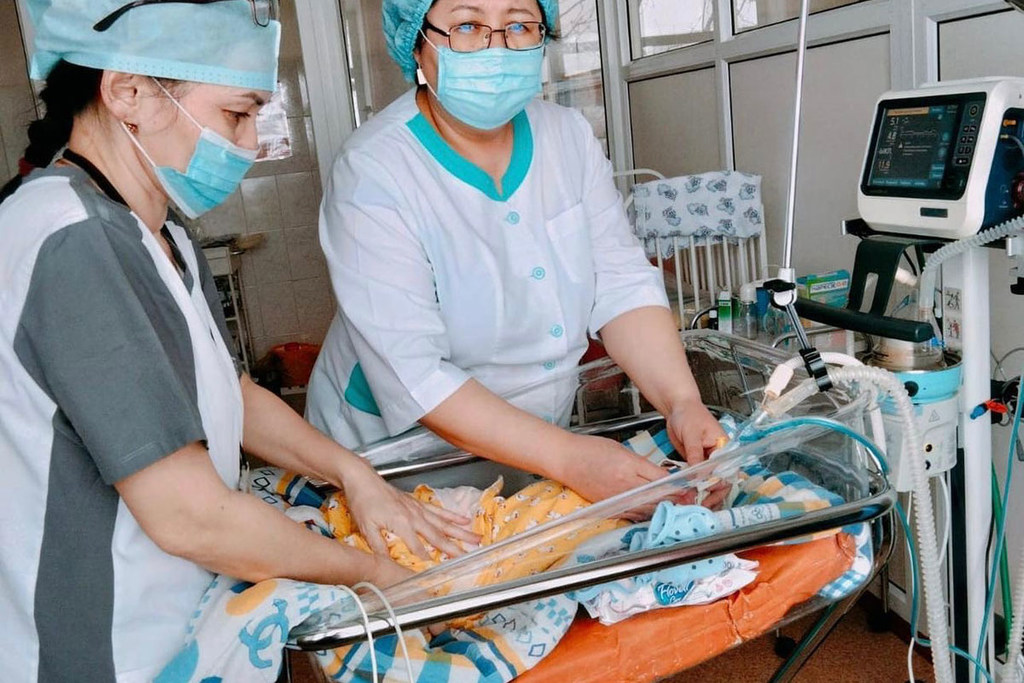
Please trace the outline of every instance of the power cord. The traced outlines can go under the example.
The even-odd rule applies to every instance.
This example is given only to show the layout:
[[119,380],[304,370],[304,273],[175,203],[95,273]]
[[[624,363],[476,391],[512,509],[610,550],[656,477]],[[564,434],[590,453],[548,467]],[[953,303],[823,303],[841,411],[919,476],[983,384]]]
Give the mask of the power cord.
[[415,683],[415,677],[412,669],[411,660],[405,640],[403,631],[400,625],[392,606],[383,593],[378,587],[369,582],[362,582],[355,584],[354,588],[367,588],[378,596],[391,620],[393,626],[402,652],[406,668],[408,683]]
[[373,681],[379,681],[378,668],[374,640],[369,621],[369,616],[366,609],[357,593],[352,589],[344,585],[339,585],[338,588],[347,593],[352,597],[361,615],[364,626],[370,652],[372,677]]

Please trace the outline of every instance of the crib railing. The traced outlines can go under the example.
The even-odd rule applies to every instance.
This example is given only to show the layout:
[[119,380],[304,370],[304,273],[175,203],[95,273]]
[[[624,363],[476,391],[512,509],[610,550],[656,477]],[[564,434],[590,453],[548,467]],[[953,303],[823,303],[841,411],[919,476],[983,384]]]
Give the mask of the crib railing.
[[[681,236],[668,237],[654,236],[643,241],[648,254],[655,253],[654,260],[662,274],[668,296],[677,316],[681,330],[687,329],[694,316],[714,304],[720,292],[729,291],[735,296],[743,283],[767,279],[768,272],[766,239],[764,233],[751,237],[719,237],[707,239]],[[614,174],[618,178],[633,178],[651,177],[664,180],[666,176],[652,169],[636,169]],[[624,202],[628,213],[633,205],[633,195],[629,194]]]

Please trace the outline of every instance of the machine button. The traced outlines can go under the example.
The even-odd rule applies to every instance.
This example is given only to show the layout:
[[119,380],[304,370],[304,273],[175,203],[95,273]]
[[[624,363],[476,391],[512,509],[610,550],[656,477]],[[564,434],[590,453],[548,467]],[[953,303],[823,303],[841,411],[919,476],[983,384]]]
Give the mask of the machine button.
[[969,135],[967,138],[967,143],[972,144],[976,141],[976,137],[973,135]]
[[506,220],[510,225],[516,225],[520,223],[521,217],[519,213],[514,210],[507,215]]
[[954,164],[958,166],[965,166],[969,164],[969,159],[965,158],[959,158],[955,159]]
[[978,105],[970,105],[968,112],[971,117],[976,117],[979,113],[980,109]]
[[558,339],[564,337],[564,329],[561,325],[555,324],[550,330],[550,335],[554,338]]

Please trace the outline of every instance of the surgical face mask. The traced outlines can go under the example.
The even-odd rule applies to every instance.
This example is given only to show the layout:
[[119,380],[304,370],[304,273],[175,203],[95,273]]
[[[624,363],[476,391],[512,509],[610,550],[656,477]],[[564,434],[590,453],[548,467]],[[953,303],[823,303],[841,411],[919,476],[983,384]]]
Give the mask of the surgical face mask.
[[[531,50],[512,50],[505,48],[493,48],[464,53],[431,44],[438,53],[438,78],[437,91],[431,90],[447,112],[465,124],[481,130],[492,130],[503,126],[523,110],[534,97],[541,92],[544,50],[540,48]],[[420,70],[420,80],[426,81]]]
[[153,168],[162,187],[178,208],[188,217],[194,219],[221,205],[237,188],[254,163],[257,155],[257,150],[249,150],[236,145],[208,127],[204,127],[157,81],[158,85],[164,93],[190,121],[200,129],[201,134],[185,173],[171,167],[157,165],[128,128],[122,123],[130,138]]

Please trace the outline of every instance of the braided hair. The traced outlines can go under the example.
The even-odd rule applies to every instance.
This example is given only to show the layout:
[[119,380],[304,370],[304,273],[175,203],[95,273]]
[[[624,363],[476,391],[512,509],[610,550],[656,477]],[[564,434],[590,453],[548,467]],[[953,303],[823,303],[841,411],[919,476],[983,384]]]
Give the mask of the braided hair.
[[19,175],[9,181],[0,191],[0,203],[15,192],[32,169],[46,167],[52,162],[54,157],[69,141],[75,117],[87,109],[98,97],[103,71],[96,69],[77,65],[61,60],[47,78],[45,87],[39,95],[45,106],[45,115],[28,127],[29,144],[19,165]]

